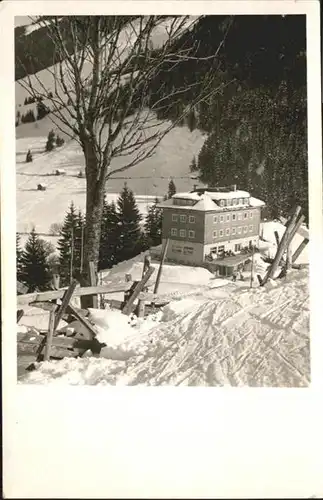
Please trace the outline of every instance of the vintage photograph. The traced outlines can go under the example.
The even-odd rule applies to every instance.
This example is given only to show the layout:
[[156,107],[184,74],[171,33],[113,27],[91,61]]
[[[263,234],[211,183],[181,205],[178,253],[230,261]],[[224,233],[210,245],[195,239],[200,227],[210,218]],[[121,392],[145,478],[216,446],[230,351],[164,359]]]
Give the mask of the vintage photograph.
[[307,55],[305,15],[157,15],[29,16],[15,17],[16,230],[17,299],[17,379],[19,384],[137,386],[306,387],[310,386],[309,225],[307,130]]

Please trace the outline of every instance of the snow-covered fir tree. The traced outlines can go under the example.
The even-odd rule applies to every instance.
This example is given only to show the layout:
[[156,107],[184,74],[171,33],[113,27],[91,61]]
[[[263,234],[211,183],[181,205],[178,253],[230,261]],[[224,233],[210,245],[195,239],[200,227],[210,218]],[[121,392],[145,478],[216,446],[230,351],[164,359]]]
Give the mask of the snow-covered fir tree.
[[123,189],[121,192],[117,201],[118,225],[118,242],[120,250],[118,251],[119,261],[127,260],[139,254],[143,249],[143,236],[140,224],[142,218],[132,190],[128,188],[126,182]]
[[40,239],[35,230],[35,228],[33,228],[30,234],[21,257],[21,281],[28,286],[29,291],[31,292],[36,290],[43,291],[49,288],[51,277],[47,262],[47,253],[44,245],[44,241]]
[[22,272],[22,262],[23,250],[21,247],[21,239],[19,234],[17,232],[16,234],[16,272],[17,280],[20,281],[23,279]]
[[171,198],[175,193],[176,195],[176,186],[173,180],[172,179],[169,181],[168,190],[168,198]]
[[105,200],[103,210],[101,226],[101,234],[99,258],[99,270],[110,268],[118,262],[118,254],[119,246],[118,244],[119,228],[118,224],[119,220],[115,203],[113,202],[109,203]]
[[158,198],[156,198],[153,205],[151,205],[148,209],[147,215],[145,221],[145,233],[147,237],[149,246],[155,246],[160,244],[162,239],[161,235],[162,231],[162,210],[157,206],[159,202]]
[[69,284],[74,277],[78,277],[81,270],[82,260],[81,256],[83,251],[84,229],[84,219],[82,213],[76,211],[73,201],[66,214],[63,225],[60,231],[60,237],[57,245],[60,255],[60,273],[61,287]]

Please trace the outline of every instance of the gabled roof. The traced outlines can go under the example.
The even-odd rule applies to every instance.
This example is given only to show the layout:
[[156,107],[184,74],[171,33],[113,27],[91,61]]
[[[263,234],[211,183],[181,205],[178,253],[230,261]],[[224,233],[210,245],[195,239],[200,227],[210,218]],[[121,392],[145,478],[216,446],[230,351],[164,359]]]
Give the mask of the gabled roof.
[[[197,211],[201,211],[205,212],[210,211],[219,211],[219,212],[231,210],[242,210],[249,207],[261,207],[266,205],[262,200],[252,197],[246,191],[234,191],[227,193],[221,193],[207,192],[207,191],[203,194],[199,194],[195,192],[189,193],[176,193],[173,197],[158,204],[158,207],[163,208],[167,208],[174,207],[174,209]],[[228,199],[226,195],[230,195],[236,192],[235,196],[231,196],[231,198],[248,198],[249,203],[244,205],[238,205],[227,207],[220,207],[215,200]],[[176,205],[173,203],[173,199],[184,199],[196,201],[193,205]]]

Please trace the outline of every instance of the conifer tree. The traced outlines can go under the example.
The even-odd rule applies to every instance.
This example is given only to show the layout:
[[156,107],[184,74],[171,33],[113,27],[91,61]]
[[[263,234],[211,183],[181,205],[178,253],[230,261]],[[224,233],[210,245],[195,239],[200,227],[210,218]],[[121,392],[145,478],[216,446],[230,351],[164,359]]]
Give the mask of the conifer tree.
[[108,203],[105,198],[101,223],[101,234],[99,258],[99,270],[112,268],[111,267],[119,262],[119,246],[118,239],[120,235],[119,232],[119,215],[118,217],[116,206],[114,202]]
[[187,116],[187,124],[190,131],[191,132],[193,132],[197,127],[197,120],[196,116],[195,111],[196,110],[192,109],[191,110]]
[[53,131],[54,130],[51,130],[48,135],[45,149],[46,149],[47,152],[49,152],[53,150],[55,146],[55,135]]
[[33,160],[32,154],[30,149],[29,149],[26,155],[26,163],[32,162]]
[[49,112],[49,110],[47,106],[41,101],[40,100],[37,104],[37,120],[40,120],[46,116]]
[[57,147],[61,147],[65,142],[65,141],[61,136],[57,135],[56,140],[56,145]]
[[30,234],[21,258],[21,281],[26,284],[31,292],[36,290],[43,291],[49,288],[51,277],[48,267],[46,250],[42,241],[37,234],[34,227]]
[[190,164],[190,172],[194,172],[198,170],[198,168],[195,156],[194,156]]
[[171,198],[176,192],[176,187],[174,181],[171,179],[168,186],[168,198]]
[[143,249],[142,233],[140,225],[141,217],[133,192],[128,188],[126,182],[123,189],[121,192],[117,201],[118,225],[118,242],[120,249],[118,253],[119,257],[119,261],[127,260],[139,254]]
[[60,232],[60,237],[57,244],[60,255],[60,277],[62,286],[68,285],[72,279],[79,276],[82,260],[81,256],[83,248],[83,235],[84,221],[81,213],[77,213],[73,202],[72,202],[67,212]]
[[21,247],[21,239],[19,233],[16,233],[16,270],[17,280],[20,281],[23,279],[22,272],[22,261],[23,251]]
[[162,239],[162,210],[157,206],[160,201],[156,198],[153,205],[148,208],[148,212],[145,221],[145,231],[148,241],[149,246],[156,246],[160,244]]

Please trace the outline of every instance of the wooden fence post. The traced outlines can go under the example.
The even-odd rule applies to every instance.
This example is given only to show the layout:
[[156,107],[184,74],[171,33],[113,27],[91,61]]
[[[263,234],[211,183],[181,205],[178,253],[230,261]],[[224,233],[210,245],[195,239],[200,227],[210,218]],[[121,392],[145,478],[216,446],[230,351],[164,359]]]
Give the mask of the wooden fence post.
[[50,354],[53,338],[55,326],[55,311],[53,310],[51,311],[50,312],[49,323],[49,327],[47,335],[46,342],[44,357],[44,361],[48,361],[50,358]]
[[268,279],[273,277],[280,263],[282,257],[284,253],[289,242],[290,237],[292,233],[301,210],[301,206],[297,206],[286,228],[283,236],[277,249],[276,255],[273,262],[265,276],[262,282],[263,286],[268,280]]
[[73,294],[77,284],[77,280],[73,280],[68,289],[66,290],[62,299],[62,302],[57,311],[57,313],[55,319],[54,330],[56,330],[61,319],[68,305]]
[[[97,279],[96,275],[93,261],[90,261],[89,263],[90,281],[90,286],[96,286],[97,284]],[[98,296],[96,295],[97,296],[93,296],[93,308],[98,308]]]
[[132,307],[132,306],[135,300],[139,295],[142,290],[144,289],[145,285],[148,281],[154,271],[154,267],[150,267],[147,272],[144,278],[138,283],[137,283],[133,292],[126,302],[122,310],[123,314],[129,315],[131,311]]
[[169,239],[167,239],[165,243],[165,245],[163,251],[159,268],[153,293],[156,294],[157,294],[159,286],[161,275],[162,269],[166,256],[169,243]]
[[296,261],[302,252],[305,247],[306,247],[309,242],[309,239],[307,238],[306,237],[296,250],[292,257],[292,263],[296,262]]

